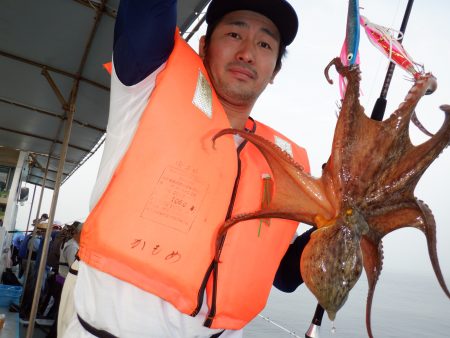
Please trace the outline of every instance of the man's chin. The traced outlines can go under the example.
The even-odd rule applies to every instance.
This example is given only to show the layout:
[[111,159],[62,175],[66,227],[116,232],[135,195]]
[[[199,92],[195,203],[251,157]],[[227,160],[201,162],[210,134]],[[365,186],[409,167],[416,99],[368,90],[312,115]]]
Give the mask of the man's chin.
[[253,92],[248,92],[241,90],[234,90],[236,91],[228,92],[226,96],[227,96],[229,102],[232,102],[237,105],[253,105],[256,100],[256,98]]

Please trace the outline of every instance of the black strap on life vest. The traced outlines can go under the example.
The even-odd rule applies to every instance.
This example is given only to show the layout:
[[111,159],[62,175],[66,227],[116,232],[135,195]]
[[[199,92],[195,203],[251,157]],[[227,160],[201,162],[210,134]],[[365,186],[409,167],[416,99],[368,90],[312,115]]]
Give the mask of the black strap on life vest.
[[77,314],[78,319],[85,330],[92,334],[93,335],[100,338],[119,338],[104,330],[100,330],[95,328],[81,318],[80,315]]
[[[104,330],[100,330],[95,328],[85,321],[77,314],[78,319],[85,330],[92,334],[93,335],[100,338],[119,338]],[[222,335],[222,333],[226,330],[224,330],[211,336],[210,338],[217,338]]]

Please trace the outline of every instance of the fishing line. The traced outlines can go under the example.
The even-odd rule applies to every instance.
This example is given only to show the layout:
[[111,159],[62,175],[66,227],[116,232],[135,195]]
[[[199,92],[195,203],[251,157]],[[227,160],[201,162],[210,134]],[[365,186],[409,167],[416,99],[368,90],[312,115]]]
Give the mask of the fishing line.
[[392,20],[391,21],[391,25],[389,26],[393,27],[395,19],[396,19],[398,14],[399,14],[400,2],[400,0],[398,0],[397,3],[397,7],[395,11],[395,13]]
[[269,318],[264,316],[260,314],[257,315],[271,324],[279,328],[284,331],[290,335],[298,338],[302,338],[302,337],[297,335],[295,332],[290,330],[275,322]]
[[[397,7],[391,20],[391,24],[389,26],[388,31],[390,38],[389,37],[390,48],[390,52],[388,57],[389,61],[389,62],[393,62],[391,57],[392,55],[392,51],[393,47],[392,46],[392,42],[395,38],[395,40],[400,40],[403,38],[403,34],[400,30],[396,30],[389,27],[394,27],[394,23],[396,20],[399,10],[400,4],[400,0],[398,0],[397,3]],[[397,33],[397,37],[396,37],[392,34]]]

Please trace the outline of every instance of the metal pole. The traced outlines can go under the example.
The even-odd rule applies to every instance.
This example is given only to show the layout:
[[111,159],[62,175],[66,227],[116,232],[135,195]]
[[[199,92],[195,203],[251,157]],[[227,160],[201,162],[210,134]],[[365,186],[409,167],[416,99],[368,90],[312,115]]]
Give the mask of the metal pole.
[[55,214],[62,177],[68,146],[72,125],[74,113],[74,104],[72,103],[69,110],[65,128],[63,146],[61,150],[61,154],[57,173],[55,186],[49,215],[48,226],[45,233],[44,241],[35,289],[33,298],[33,302],[29,320],[29,324],[26,336],[26,338],[32,338],[33,334],[35,321],[40,297],[46,263],[51,232]]
[[[39,218],[45,187],[47,176],[50,161],[50,157],[49,155],[47,162],[43,181],[41,186],[41,190],[35,219],[37,220]],[[23,299],[25,294],[31,262],[32,250],[28,250],[26,269],[24,273],[23,291],[22,294],[20,303],[22,304]],[[36,224],[35,226],[31,236],[30,240],[33,240],[36,234]],[[29,222],[27,225],[26,231],[28,231],[29,227]],[[30,216],[31,214],[31,209],[30,211]]]
[[[395,67],[395,63],[391,61],[388,68],[380,96],[377,100],[374,106],[372,113],[371,118],[375,120],[382,121],[385,112],[387,101],[386,99],[388,90],[392,79]],[[399,35],[398,40],[401,43],[403,39],[406,28],[409,18],[413,4],[414,0],[409,0],[405,12],[402,22],[400,30],[401,34]]]
[[[102,0],[100,6],[98,7],[93,26],[90,33],[73,85],[70,95],[69,103],[63,105],[63,109],[67,111],[67,118],[65,126],[64,141],[62,146],[61,153],[52,201],[49,219],[49,226],[46,232],[38,275],[38,278],[34,295],[32,309],[31,309],[29,326],[27,331],[26,338],[32,338],[34,329],[34,325],[39,301],[43,275],[47,258],[50,234],[49,228],[53,223],[60,187],[62,180],[63,169],[66,158],[70,135],[74,117],[75,109],[75,104],[82,72],[83,72],[91,46],[105,7],[108,0]],[[54,91],[59,91],[58,88],[50,83]],[[49,82],[53,82],[50,76],[45,76]]]
[[28,231],[31,218],[32,211],[34,204],[35,195],[36,191],[36,185],[34,185],[33,193],[32,198],[30,209],[29,215],[27,223],[27,225],[25,233],[29,232]]

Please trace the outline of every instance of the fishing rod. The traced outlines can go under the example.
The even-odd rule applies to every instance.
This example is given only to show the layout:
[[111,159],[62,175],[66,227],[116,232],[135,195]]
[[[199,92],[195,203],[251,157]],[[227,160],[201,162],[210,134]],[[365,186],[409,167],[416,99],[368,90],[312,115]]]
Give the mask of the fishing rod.
[[[382,121],[385,111],[387,103],[386,99],[388,90],[392,79],[395,66],[394,62],[390,61],[390,62],[385,78],[381,93],[379,98],[377,99],[372,112],[371,118],[375,120]],[[401,43],[403,39],[406,28],[409,18],[413,4],[414,0],[408,0],[408,2],[403,19],[401,25],[400,29],[400,33],[398,37],[398,42]]]
[[312,321],[308,330],[305,334],[305,338],[319,338],[321,324],[324,312],[324,308],[318,303],[313,317]]

